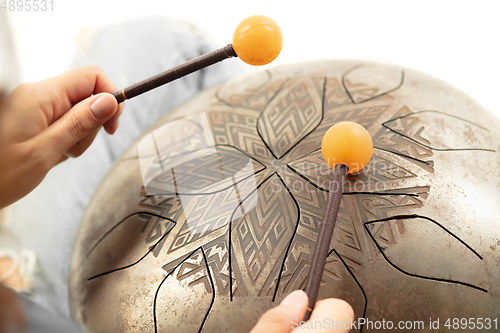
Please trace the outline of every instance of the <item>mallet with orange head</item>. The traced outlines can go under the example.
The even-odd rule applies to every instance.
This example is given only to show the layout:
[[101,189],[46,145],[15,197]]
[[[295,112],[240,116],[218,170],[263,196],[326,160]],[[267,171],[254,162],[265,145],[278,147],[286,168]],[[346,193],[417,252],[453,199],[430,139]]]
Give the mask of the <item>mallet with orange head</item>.
[[258,66],[267,64],[274,60],[280,52],[282,47],[282,34],[280,29],[276,23],[268,17],[260,15],[255,15],[247,18],[240,22],[236,28],[233,36],[232,43],[222,48],[196,58],[164,72],[140,82],[114,93],[113,95],[119,103],[170,82],[191,73],[231,57],[238,57],[248,64]]

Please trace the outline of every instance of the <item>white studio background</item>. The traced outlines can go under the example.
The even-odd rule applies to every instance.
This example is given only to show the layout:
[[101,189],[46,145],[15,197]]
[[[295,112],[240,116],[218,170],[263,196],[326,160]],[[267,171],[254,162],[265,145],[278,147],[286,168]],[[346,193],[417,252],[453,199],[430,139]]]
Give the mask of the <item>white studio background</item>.
[[175,17],[192,22],[209,35],[216,46],[221,47],[231,42],[232,33],[238,22],[247,16],[255,14],[267,15],[276,21],[283,31],[284,43],[281,55],[270,65],[307,60],[330,58],[346,58],[367,59],[393,63],[425,72],[449,82],[469,94],[500,117],[500,105],[498,101],[500,72],[500,1],[493,0],[487,1],[329,1],[325,0],[289,1],[256,0],[241,2],[233,0],[192,0],[188,1],[134,0],[53,0],[53,11],[39,12],[11,11],[9,17],[14,33],[24,81],[35,81],[55,75],[65,70],[74,54],[77,36],[84,29],[93,29],[115,22],[137,17],[162,15]]

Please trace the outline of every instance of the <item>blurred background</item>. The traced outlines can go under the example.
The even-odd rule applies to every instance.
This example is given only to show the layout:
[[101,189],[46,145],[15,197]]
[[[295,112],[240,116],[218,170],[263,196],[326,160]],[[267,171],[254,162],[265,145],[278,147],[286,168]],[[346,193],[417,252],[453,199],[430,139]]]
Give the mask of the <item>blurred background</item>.
[[[171,16],[190,22],[209,37],[214,46],[218,48],[230,43],[234,29],[244,17],[255,14],[267,15],[276,21],[283,31],[284,43],[281,55],[270,66],[283,63],[328,58],[347,58],[366,59],[392,63],[422,71],[442,79],[466,92],[500,117],[500,105],[498,101],[500,72],[500,1],[328,1],[324,0],[290,1],[254,0],[250,1],[218,0],[209,1],[193,0],[187,1],[133,0],[91,0],[83,1],[49,0],[49,10],[44,12],[4,10],[14,36],[14,44],[20,68],[19,81],[35,81],[55,75],[67,69],[77,48],[85,46],[85,38],[100,27],[116,22],[138,17],[151,16]],[[245,70],[257,70],[250,66],[244,65]]]

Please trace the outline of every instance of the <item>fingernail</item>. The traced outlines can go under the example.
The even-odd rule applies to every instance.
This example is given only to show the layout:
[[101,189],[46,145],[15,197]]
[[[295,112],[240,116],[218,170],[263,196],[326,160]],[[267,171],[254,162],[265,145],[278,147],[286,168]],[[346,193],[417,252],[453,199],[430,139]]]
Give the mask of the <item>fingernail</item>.
[[90,109],[92,113],[96,119],[103,119],[108,117],[112,115],[116,108],[116,100],[112,95],[108,94],[104,94],[92,102]]
[[296,290],[283,299],[280,305],[298,305],[303,302],[304,302],[304,299],[307,303],[307,296],[305,292],[301,290]]

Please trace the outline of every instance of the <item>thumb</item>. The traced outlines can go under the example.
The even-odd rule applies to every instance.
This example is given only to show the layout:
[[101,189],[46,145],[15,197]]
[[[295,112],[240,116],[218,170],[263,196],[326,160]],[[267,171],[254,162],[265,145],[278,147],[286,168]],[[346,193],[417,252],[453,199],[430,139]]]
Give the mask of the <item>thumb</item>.
[[116,113],[118,106],[116,99],[110,93],[102,93],[90,97],[76,104],[65,114],[41,133],[39,143],[45,148],[50,148],[47,152],[53,156],[56,161],[72,147],[99,128]]
[[306,293],[301,290],[296,290],[283,299],[280,305],[265,312],[261,317],[251,332],[252,333],[289,333],[293,328],[297,328],[305,313],[308,303],[308,298]]

